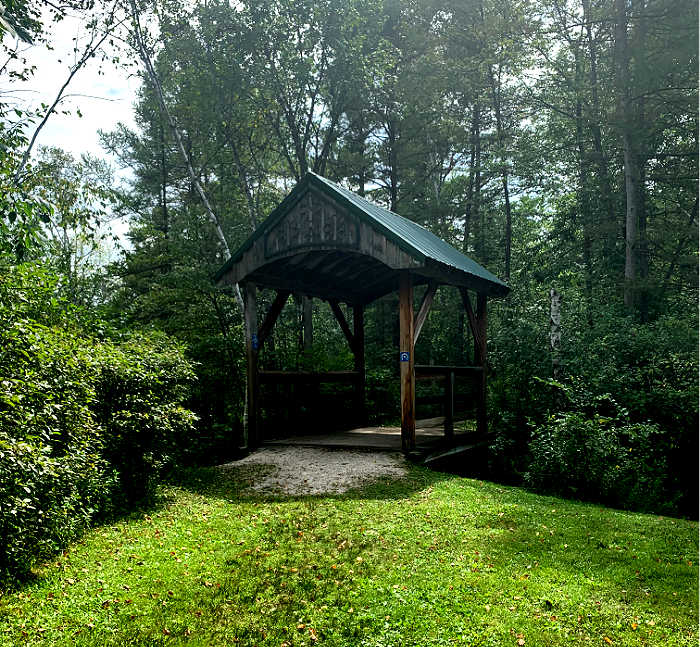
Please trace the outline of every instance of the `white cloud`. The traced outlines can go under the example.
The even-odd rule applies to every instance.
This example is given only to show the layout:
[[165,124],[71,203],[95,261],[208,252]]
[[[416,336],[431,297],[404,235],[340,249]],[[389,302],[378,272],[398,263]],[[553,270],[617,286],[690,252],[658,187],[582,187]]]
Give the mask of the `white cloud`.
[[[106,159],[115,167],[117,183],[131,176],[130,170],[119,170],[117,163],[100,145],[98,131],[111,131],[121,122],[135,129],[133,105],[140,80],[128,74],[124,69],[107,62],[101,64],[96,57],[90,60],[72,79],[56,112],[52,114],[38,136],[34,151],[40,146],[54,146],[70,152],[78,159],[83,152]],[[36,66],[35,72],[27,82],[12,81],[12,85],[0,88],[4,101],[14,101],[19,108],[36,109],[43,103],[51,106],[70,73],[70,64],[75,61],[74,46],[84,44],[86,34],[82,21],[75,17],[69,17],[53,25],[45,21],[52,50],[43,45],[22,46],[21,51],[29,66]],[[128,223],[113,221],[112,228],[124,244],[128,245],[125,238]],[[33,128],[27,131],[30,137],[33,132]],[[70,114],[63,114],[62,110],[68,110]],[[76,113],[79,108],[82,118]]]
[[[139,82],[137,78],[128,76],[126,71],[107,62],[101,65],[96,58],[90,60],[74,77],[65,92],[66,97],[59,105],[57,113],[51,115],[37,141],[38,146],[56,146],[72,153],[77,157],[83,152],[102,157],[108,157],[99,144],[98,130],[110,131],[121,121],[134,128],[133,107]],[[51,105],[70,72],[69,66],[74,60],[75,37],[80,42],[86,35],[81,21],[74,17],[68,17],[62,21],[50,27],[50,40],[53,50],[49,50],[43,45],[30,46],[23,52],[29,65],[36,65],[36,71],[27,83],[14,81],[10,91],[25,108],[38,107],[42,102]],[[69,115],[62,114],[60,110],[71,110]],[[76,108],[83,114],[82,118],[77,115]]]

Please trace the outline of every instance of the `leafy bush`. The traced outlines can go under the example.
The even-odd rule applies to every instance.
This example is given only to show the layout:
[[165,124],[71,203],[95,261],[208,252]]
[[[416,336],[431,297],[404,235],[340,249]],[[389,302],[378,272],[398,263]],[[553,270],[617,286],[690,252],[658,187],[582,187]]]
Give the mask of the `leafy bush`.
[[547,422],[534,430],[530,444],[531,464],[525,480],[528,485],[539,491],[597,501],[620,507],[645,511],[674,512],[677,502],[669,490],[667,479],[667,434],[656,425],[649,423],[631,423],[620,418],[612,419],[596,414],[591,417],[581,412],[568,412],[550,418]]
[[188,386],[195,379],[191,364],[186,360],[182,349],[162,334],[135,335],[119,345],[103,344],[101,349],[100,368],[96,386],[95,417],[103,429],[104,455],[119,475],[120,491],[124,504],[131,505],[151,495],[157,478],[177,456],[194,432],[195,415],[181,405],[187,395]]
[[52,553],[79,535],[107,506],[114,482],[107,463],[100,455],[95,444],[87,441],[73,444],[68,452],[54,456],[50,445],[19,440],[0,430],[0,566],[0,582],[26,575],[34,560]]
[[130,505],[152,492],[154,479],[193,433],[194,415],[182,406],[194,374],[181,349],[163,335],[135,335],[119,342],[101,341],[83,331],[84,314],[54,297],[52,277],[41,269],[24,266],[0,273],[0,581],[24,576],[36,559],[51,553],[76,537],[87,525],[122,505]]
[[35,557],[46,555],[77,536],[93,519],[106,511],[114,479],[110,468],[102,455],[102,440],[90,408],[95,398],[94,386],[96,371],[89,343],[67,332],[44,326],[32,320],[9,316],[6,308],[3,312],[4,325],[0,332],[0,506],[0,578],[23,575]]

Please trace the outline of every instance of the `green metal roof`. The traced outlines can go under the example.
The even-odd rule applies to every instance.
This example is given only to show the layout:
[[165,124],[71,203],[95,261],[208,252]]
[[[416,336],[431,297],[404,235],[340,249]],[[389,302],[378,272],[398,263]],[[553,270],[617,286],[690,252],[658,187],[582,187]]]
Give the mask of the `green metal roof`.
[[429,259],[499,286],[505,293],[509,289],[507,285],[492,273],[425,228],[389,210],[379,206],[335,183],[310,171],[295,187],[292,191],[234,254],[230,260],[220,269],[215,278],[219,280],[253,243],[258,238],[295,205],[310,185],[317,188],[374,228],[382,232],[403,250],[421,261]]

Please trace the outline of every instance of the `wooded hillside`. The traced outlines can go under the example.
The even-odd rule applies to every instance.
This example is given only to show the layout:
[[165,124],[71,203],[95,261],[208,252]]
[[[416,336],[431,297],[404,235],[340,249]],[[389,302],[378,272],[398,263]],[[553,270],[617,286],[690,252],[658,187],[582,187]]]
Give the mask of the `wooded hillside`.
[[[245,386],[243,320],[236,292],[215,286],[213,274],[308,170],[318,173],[428,228],[508,283],[512,292],[489,315],[490,477],[570,496],[655,512],[697,514],[698,336],[698,5],[688,0],[316,0],[111,2],[87,9],[77,2],[49,10],[41,0],[8,3],[0,27],[7,62],[0,70],[0,249],[5,292],[33,304],[26,277],[43,266],[53,277],[57,308],[66,310],[77,335],[113,342],[154,328],[176,339],[196,373],[196,381],[178,396],[198,415],[195,434],[177,436],[187,446],[171,453],[186,462],[221,461],[236,454],[242,432]],[[32,75],[22,64],[20,42],[45,39],[43,8],[54,16],[68,10],[83,16],[93,38],[75,61],[100,59],[106,75],[137,74],[142,82],[134,109],[138,128],[121,127],[102,134],[104,148],[129,172],[130,181],[118,184],[106,162],[39,147],[33,136],[60,104],[18,110],[9,91],[19,75]],[[327,303],[310,306],[300,297],[285,309],[261,362],[268,369],[310,367],[343,370],[353,361]],[[397,419],[397,320],[391,295],[367,310],[367,395],[375,422]],[[459,295],[439,292],[415,352],[423,363],[468,364],[473,360]],[[267,403],[266,420],[273,426],[285,407],[307,425],[348,404],[343,390],[331,389],[321,397],[314,391],[279,393]],[[1,350],[0,431],[9,438],[18,436],[13,386],[20,360]],[[104,221],[117,214],[128,222],[128,241],[118,256],[105,261]],[[7,299],[2,319],[61,325],[30,308],[19,316]],[[560,295],[560,337],[550,338],[551,290]]]

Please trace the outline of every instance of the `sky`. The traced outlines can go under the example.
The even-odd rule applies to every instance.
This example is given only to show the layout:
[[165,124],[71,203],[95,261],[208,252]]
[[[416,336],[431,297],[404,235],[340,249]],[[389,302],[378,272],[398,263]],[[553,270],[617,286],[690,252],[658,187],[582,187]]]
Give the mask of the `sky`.
[[[139,80],[109,63],[104,64],[100,75],[97,60],[92,59],[75,76],[65,92],[70,96],[60,104],[61,108],[72,109],[70,115],[52,114],[37,140],[37,146],[58,146],[78,157],[84,152],[110,159],[99,143],[98,130],[111,131],[120,121],[134,128],[133,107]],[[14,81],[11,88],[13,94],[26,108],[39,106],[41,102],[51,104],[69,75],[69,65],[73,60],[73,37],[85,36],[79,20],[70,17],[50,28],[50,40],[54,51],[49,51],[44,44],[22,48],[29,64],[36,65],[36,72],[28,82],[22,83]],[[82,119],[75,112],[76,106],[80,108]],[[126,177],[125,173],[120,172],[119,177]]]
[[[34,148],[34,155],[40,146],[60,147],[77,158],[86,153],[108,160],[113,167],[117,184],[123,183],[131,177],[130,170],[119,168],[118,161],[107,153],[100,145],[98,130],[111,131],[121,122],[134,129],[133,107],[139,82],[137,78],[110,63],[103,63],[101,70],[97,60],[93,58],[75,75],[65,92],[65,98],[40,132]],[[0,87],[4,101],[9,98],[25,109],[38,108],[42,102],[51,105],[70,74],[70,65],[74,60],[74,38],[85,39],[85,31],[80,20],[70,17],[53,26],[50,21],[43,21],[53,50],[49,50],[45,44],[30,46],[22,45],[20,49],[28,64],[37,66],[34,75],[26,82],[11,81],[11,86]],[[110,228],[119,238],[121,247],[130,247],[126,237],[128,226],[125,221],[113,220]],[[62,109],[71,110],[67,116],[61,113]],[[76,108],[80,109],[82,117],[77,116]],[[27,132],[28,136],[33,135],[33,128]]]

